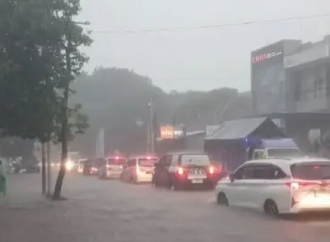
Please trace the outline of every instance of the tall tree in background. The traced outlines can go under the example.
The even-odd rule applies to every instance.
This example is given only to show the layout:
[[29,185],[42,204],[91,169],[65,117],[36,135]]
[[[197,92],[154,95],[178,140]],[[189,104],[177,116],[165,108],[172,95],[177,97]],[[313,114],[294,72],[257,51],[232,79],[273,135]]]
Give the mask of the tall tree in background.
[[[27,139],[38,140],[43,143],[51,139],[65,143],[65,147],[67,147],[67,139],[74,130],[80,132],[86,127],[87,118],[79,113],[80,105],[68,109],[67,101],[70,94],[69,88],[74,76],[78,74],[83,64],[87,61],[86,57],[79,52],[78,46],[90,44],[91,40],[76,23],[72,21],[72,17],[76,16],[80,9],[80,0],[2,0],[0,4],[0,113],[0,129],[2,134],[9,136],[15,136]],[[59,198],[64,174],[61,170],[53,198]],[[66,156],[68,148],[64,148],[62,157]],[[66,125],[63,133],[63,124]]]

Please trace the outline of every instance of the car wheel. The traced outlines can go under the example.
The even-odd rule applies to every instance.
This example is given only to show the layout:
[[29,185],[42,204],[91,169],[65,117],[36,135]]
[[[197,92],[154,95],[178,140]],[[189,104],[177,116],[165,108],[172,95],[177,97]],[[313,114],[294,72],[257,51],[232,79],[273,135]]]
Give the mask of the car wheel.
[[175,181],[170,181],[169,188],[170,189],[176,191],[182,190],[181,189],[181,187],[179,183]]
[[264,209],[265,213],[271,217],[278,217],[279,213],[277,204],[273,201],[273,200],[270,199],[266,200],[266,201],[264,205]]
[[228,200],[225,194],[221,192],[220,192],[217,197],[217,202],[220,206],[221,205],[229,206]]
[[158,179],[154,179],[154,183],[153,183],[155,187],[160,187],[160,185],[158,181],[156,180]]

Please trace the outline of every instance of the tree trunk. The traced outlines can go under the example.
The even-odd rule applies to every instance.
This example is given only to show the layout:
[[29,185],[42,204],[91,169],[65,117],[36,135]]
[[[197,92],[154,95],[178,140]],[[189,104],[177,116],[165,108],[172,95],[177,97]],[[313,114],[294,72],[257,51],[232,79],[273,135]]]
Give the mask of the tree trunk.
[[66,169],[65,165],[68,157],[68,108],[69,90],[71,71],[71,61],[70,56],[71,44],[69,36],[67,36],[68,41],[68,45],[66,49],[66,56],[67,74],[65,82],[64,92],[64,96],[63,97],[64,101],[62,111],[63,116],[62,117],[62,123],[61,138],[62,146],[61,163],[60,168],[56,182],[53,197],[54,200],[58,200],[61,199],[61,191]]
[[41,165],[42,181],[42,194],[45,195],[46,193],[46,158],[45,147],[45,143],[42,143],[41,146]]

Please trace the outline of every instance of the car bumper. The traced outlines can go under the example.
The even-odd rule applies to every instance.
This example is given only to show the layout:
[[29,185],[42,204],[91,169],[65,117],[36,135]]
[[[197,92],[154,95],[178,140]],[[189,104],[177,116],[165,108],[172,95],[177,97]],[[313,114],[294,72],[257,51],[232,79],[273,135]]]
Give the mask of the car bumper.
[[151,174],[139,174],[137,175],[136,176],[136,182],[140,182],[151,183],[152,181],[152,179],[153,175]]
[[121,175],[122,172],[107,171],[106,174],[106,176],[107,178],[118,179],[122,176]]
[[25,171],[25,173],[39,173],[40,171],[40,169],[38,168],[26,168]]
[[318,212],[321,212],[326,211],[330,212],[330,200],[329,198],[319,199],[309,199],[308,197],[308,199],[297,202],[292,206],[288,212],[293,214],[298,213]]
[[208,178],[204,178],[202,179],[176,179],[176,183],[182,188],[213,188],[215,187],[217,182],[215,180]]

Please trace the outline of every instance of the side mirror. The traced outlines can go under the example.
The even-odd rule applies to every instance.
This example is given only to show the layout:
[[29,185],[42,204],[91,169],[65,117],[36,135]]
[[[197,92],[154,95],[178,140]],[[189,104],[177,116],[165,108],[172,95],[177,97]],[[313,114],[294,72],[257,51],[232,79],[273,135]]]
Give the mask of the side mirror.
[[231,182],[234,182],[235,178],[234,174],[232,173],[233,174],[229,174],[229,178]]

